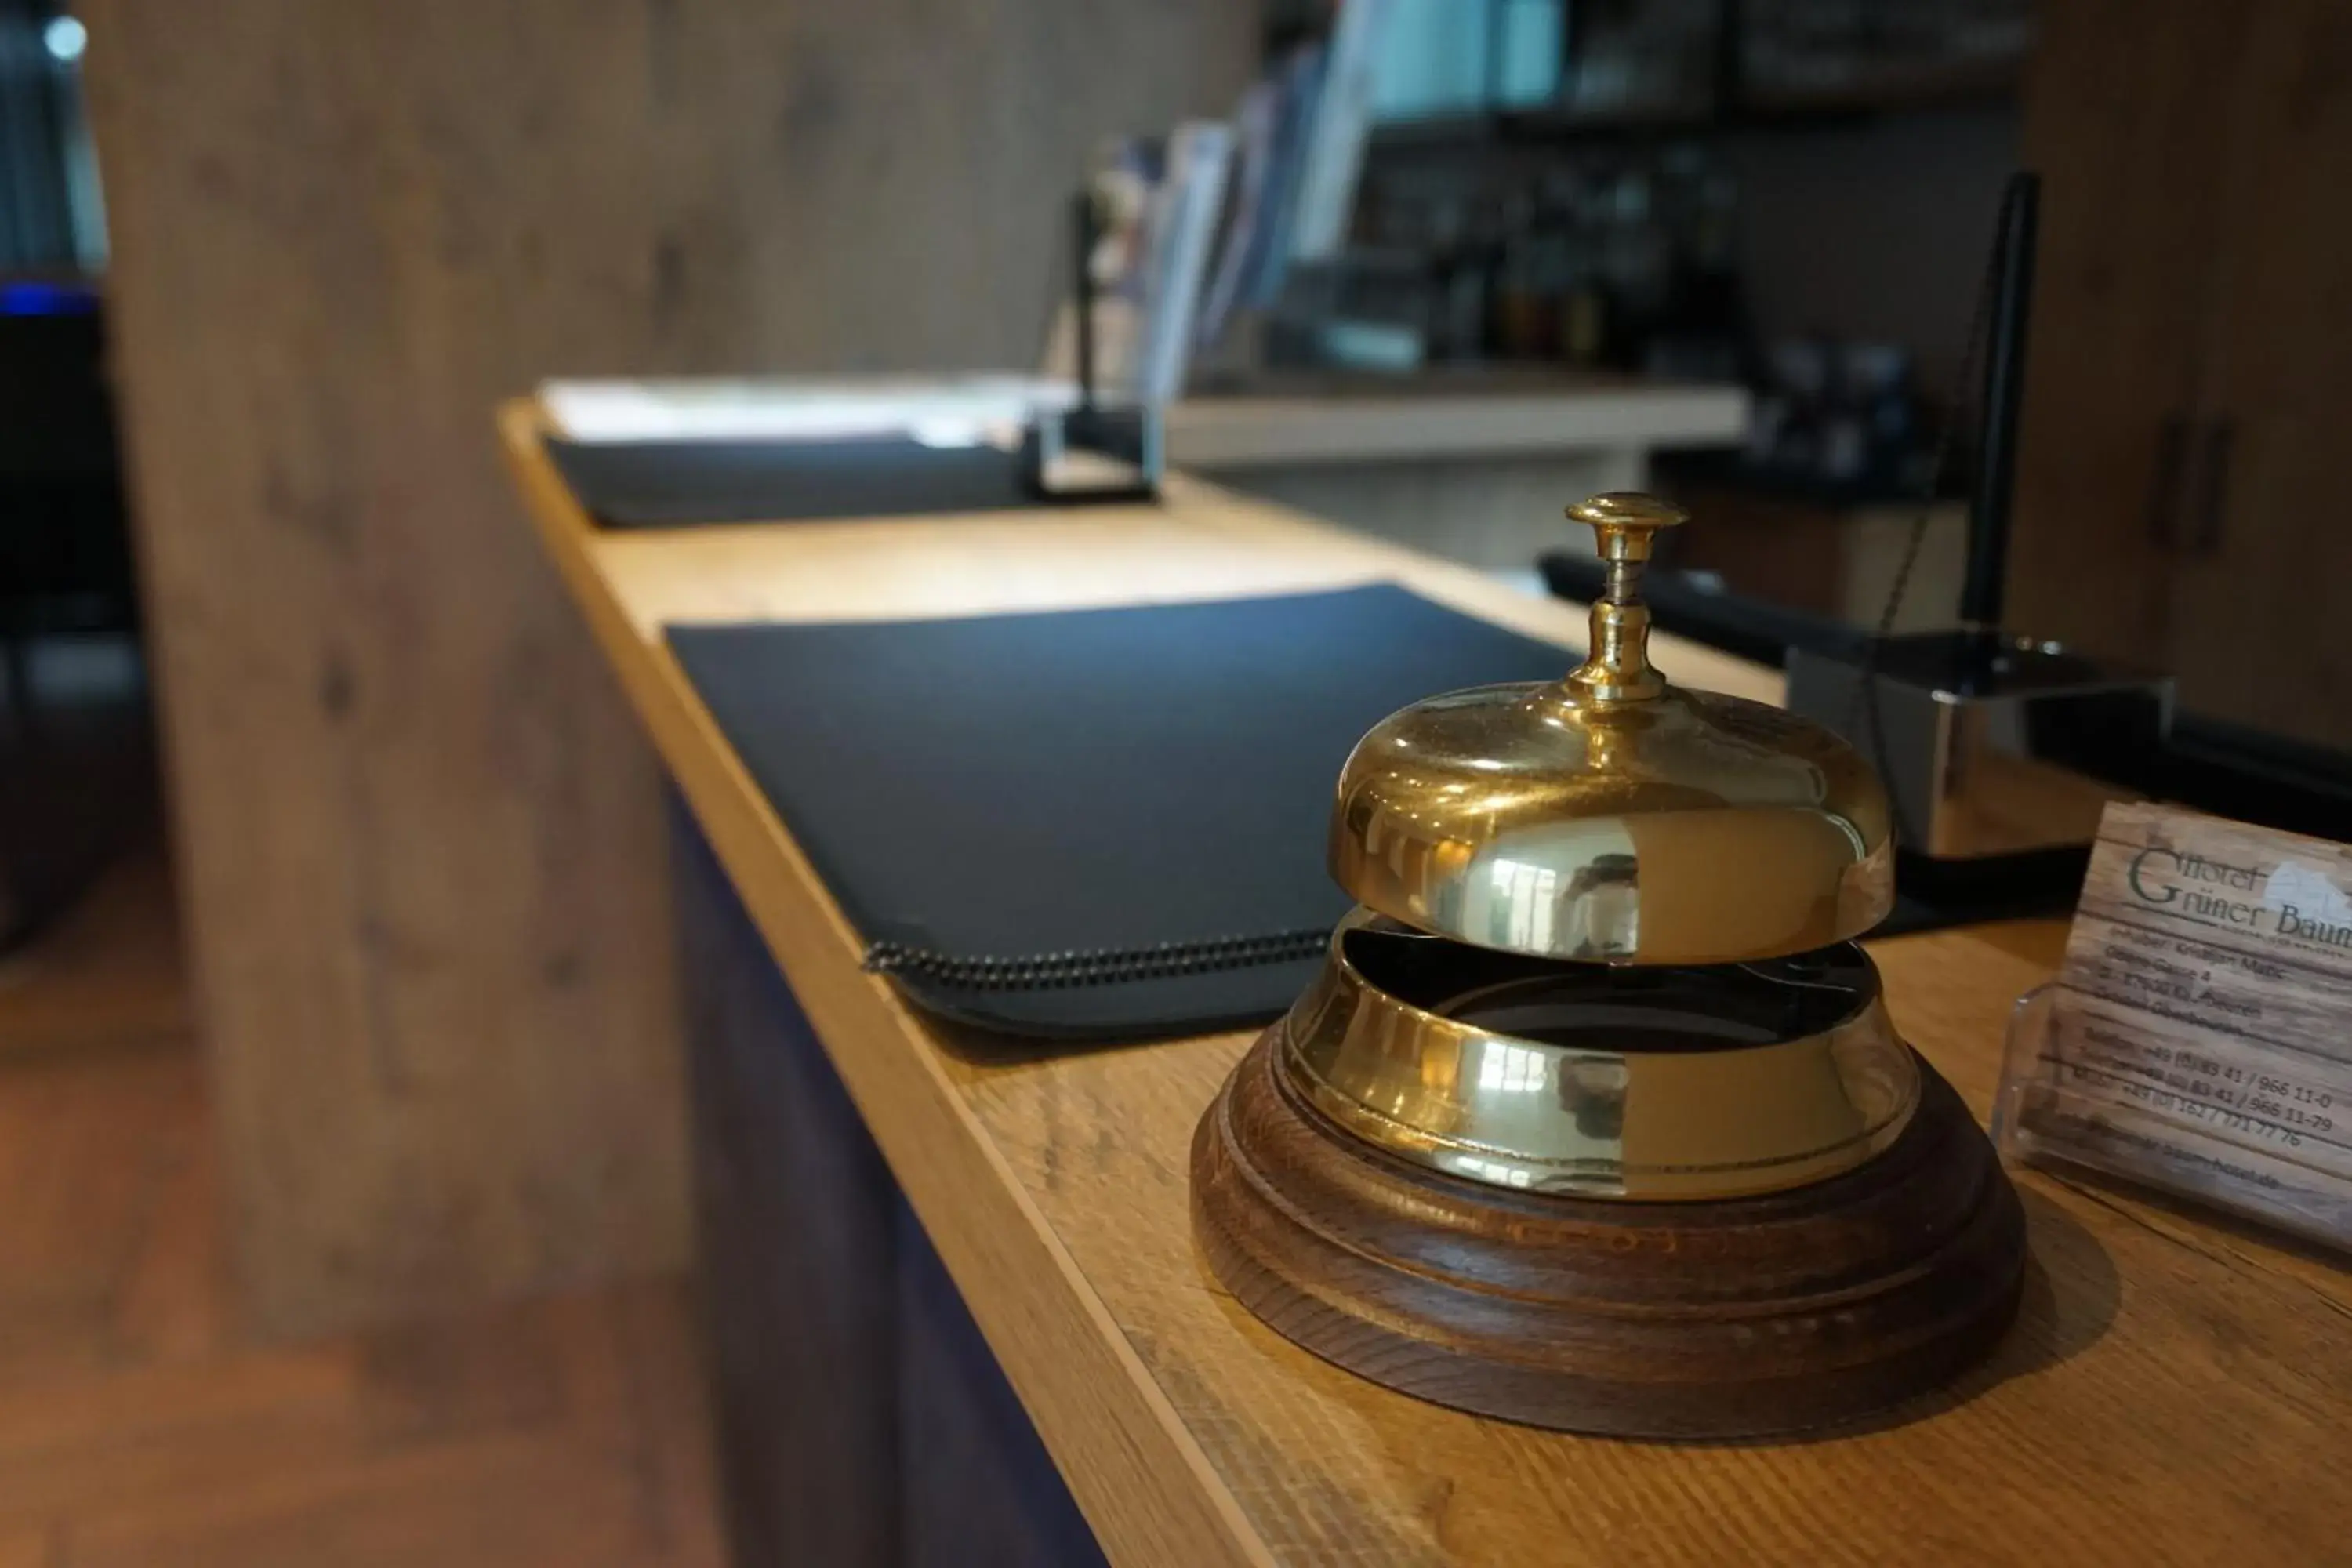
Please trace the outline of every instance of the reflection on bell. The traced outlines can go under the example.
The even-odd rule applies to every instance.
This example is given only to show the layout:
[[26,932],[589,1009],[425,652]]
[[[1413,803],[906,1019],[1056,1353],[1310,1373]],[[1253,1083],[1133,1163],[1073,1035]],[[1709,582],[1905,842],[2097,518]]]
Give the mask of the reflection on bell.
[[1802,962],[1632,970],[1550,961],[1454,944],[1359,910],[1337,931],[1322,976],[1274,1032],[1280,1072],[1297,1097],[1340,1128],[1401,1159],[1513,1188],[1574,1195],[1645,1199],[1729,1198],[1799,1185],[1859,1164],[1893,1144],[1919,1102],[1917,1065],[1888,1024],[1870,962],[1850,943]]
[[1655,531],[1681,522],[1681,514],[1646,496],[1605,495],[1570,510],[1596,529],[1609,574],[1605,595],[1591,607],[1591,657],[1559,682],[1476,688],[1417,702],[1375,725],[1348,760],[1338,784],[1328,853],[1334,878],[1364,906],[1415,928],[1466,942],[1561,959],[1657,964],[1719,963],[1804,951],[1855,937],[1877,924],[1893,903],[1891,817],[1885,790],[1858,753],[1825,728],[1761,703],[1669,688],[1646,661],[1647,613],[1635,590]]
[[1613,493],[1569,509],[1596,530],[1608,574],[1584,662],[1557,683],[1478,688],[1416,702],[1372,728],[1344,765],[1332,810],[1328,863],[1360,907],[1335,931],[1321,975],[1247,1055],[1202,1121],[1193,1150],[1194,1226],[1210,1265],[1243,1303],[1306,1348],[1395,1388],[1474,1411],[1577,1430],[1667,1436],[1744,1436],[1832,1423],[1885,1405],[1946,1378],[1990,1347],[2013,1316],[2023,1261],[2022,1215],[1981,1131],[1952,1092],[1896,1036],[1860,937],[1892,904],[1891,813],[1880,782],[1853,749],[1821,726],[1764,705],[1672,688],[1649,666],[1639,578],[1654,534],[1683,516],[1654,498]]

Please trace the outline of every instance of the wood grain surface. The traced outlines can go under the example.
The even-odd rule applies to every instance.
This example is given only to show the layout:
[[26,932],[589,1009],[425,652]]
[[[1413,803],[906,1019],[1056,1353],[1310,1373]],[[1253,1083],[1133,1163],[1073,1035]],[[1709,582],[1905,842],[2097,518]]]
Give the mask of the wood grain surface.
[[141,837],[37,942],[0,961],[0,1053],[109,1043],[187,1031],[191,1024],[170,868],[160,837]]
[[2336,0],[2215,5],[2194,0],[2053,0],[2040,7],[2021,132],[2022,160],[2047,182],[2010,572],[2011,623],[2017,629],[2176,676],[2181,710],[2340,750],[2352,746],[2352,653],[2338,630],[2352,604],[2352,534],[2332,523],[2352,421],[2352,231],[2341,196],[2352,172],[2352,12]]
[[1195,1237],[1217,1280],[1263,1321],[1305,1349],[1382,1384],[1456,1409],[1577,1433],[1655,1438],[1745,1438],[1819,1429],[1878,1413],[1948,1381],[1988,1353],[2015,1317],[2024,1260],[2023,1215],[1988,1139],[1942,1078],[1925,1068],[1919,1105],[1894,1146],[1859,1168],[1790,1190],[1710,1202],[1637,1203],[1512,1192],[1419,1166],[1364,1143],[1314,1110],[1281,1068],[1283,1024],[1263,1033],[1203,1116],[1192,1142],[1190,1173]]
[[173,803],[241,1268],[258,1321],[289,1332],[390,1319],[684,1260],[683,1116],[655,766],[512,511],[483,410],[545,375],[1027,363],[1055,292],[1067,192],[1098,136],[1228,108],[1255,62],[1253,6],[1140,0],[209,0],[199,5],[90,0],[87,77],[113,247],[106,293]]
[[2340,197],[2352,182],[2352,10],[2333,0],[2272,0],[2245,9],[2250,26],[2233,80],[2217,72],[2198,102],[2226,94],[2232,101],[2208,132],[2230,160],[2210,231],[2213,284],[2202,328],[2198,404],[2208,416],[2200,471],[2187,485],[2169,602],[2170,659],[2182,708],[2341,751],[2352,750],[2352,653],[2341,630],[2352,609],[2352,534],[2327,521],[2343,482],[2343,455],[2352,440],[2352,213]]
[[2017,629],[2147,668],[2168,668],[2175,551],[2198,433],[2200,363],[2220,267],[2212,233],[2231,169],[2231,144],[2219,126],[2257,7],[2216,6],[2191,0],[2058,0],[2045,8],[2030,70],[2021,132],[2023,164],[2041,173],[2045,185],[2009,577],[2009,620]]
[[[244,1331],[234,1297],[205,1060],[188,1025],[171,900],[158,858],[142,853],[100,884],[69,916],[10,961],[0,1018],[0,1566],[35,1568],[727,1568],[693,1291],[679,1279],[642,1281],[289,1345],[256,1343]],[[95,974],[136,975],[132,1008],[89,984]]]
[[[535,411],[517,404],[501,415],[510,458],[543,540],[1112,1561],[1128,1564],[2042,1562],[2061,1550],[2075,1564],[2331,1560],[2343,1554],[2337,1490],[2352,1397],[2352,1285],[2332,1264],[2146,1202],[2026,1173],[2019,1180],[2032,1248],[2019,1326],[1979,1370],[1867,1429],[1811,1441],[1705,1447],[1585,1439],[1468,1416],[1381,1390],[1284,1342],[1211,1282],[1189,1235],[1186,1168],[1192,1127],[1249,1041],[1238,1034],[1060,1057],[929,1022],[857,965],[857,940],[659,643],[664,619],[919,614],[1292,589],[1385,575],[1536,635],[1578,638],[1581,616],[1458,571],[1179,479],[1160,510],[599,535],[570,499],[540,448]],[[1983,1119],[2011,1005],[2055,968],[2063,925],[2031,921],[1874,943],[1895,1024]],[[1665,641],[1658,661],[1679,679],[1772,696],[1779,678]]]

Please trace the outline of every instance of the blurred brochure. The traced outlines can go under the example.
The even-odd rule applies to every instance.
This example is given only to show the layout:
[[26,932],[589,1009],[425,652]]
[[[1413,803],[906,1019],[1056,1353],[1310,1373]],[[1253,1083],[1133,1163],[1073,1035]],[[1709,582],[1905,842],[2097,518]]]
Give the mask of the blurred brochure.
[[1401,18],[1394,0],[1343,0],[1331,37],[1299,46],[1282,58],[1244,97],[1235,112],[1238,170],[1217,258],[1195,331],[1196,342],[1231,368],[1255,337],[1244,323],[1264,318],[1281,303],[1293,262],[1323,263],[1346,248],[1373,112],[1379,54]]
[[1297,48],[1244,94],[1235,114],[1238,166],[1234,192],[1195,338],[1203,347],[1222,341],[1238,313],[1266,309],[1276,297],[1287,256],[1287,221],[1321,79],[1325,47],[1320,42]]
[[1148,328],[1139,377],[1140,401],[1165,405],[1181,395],[1215,235],[1225,206],[1224,194],[1234,147],[1234,129],[1221,121],[1190,121],[1179,127],[1169,140],[1166,177],[1159,188],[1144,288]]
[[1373,109],[1378,45],[1390,19],[1388,0],[1342,0],[1337,16],[1300,173],[1288,256],[1293,260],[1316,261],[1330,258],[1347,240]]
[[[1225,206],[1225,188],[1234,146],[1234,128],[1217,121],[1189,121],[1177,127],[1163,145],[1127,139],[1107,145],[1088,176],[1099,231],[1087,262],[1094,287],[1094,381],[1097,390],[1112,402],[1169,403],[1181,393],[1215,233]],[[1078,369],[1075,300],[1058,310],[1045,355],[1045,372],[1057,379],[1074,378]]]

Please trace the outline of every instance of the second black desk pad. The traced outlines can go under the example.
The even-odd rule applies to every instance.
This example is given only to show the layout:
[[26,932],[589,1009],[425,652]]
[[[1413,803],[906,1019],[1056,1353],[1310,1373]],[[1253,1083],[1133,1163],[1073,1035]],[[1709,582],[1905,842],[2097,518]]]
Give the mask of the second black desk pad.
[[931,448],[908,437],[877,437],[831,441],[690,440],[605,443],[547,442],[548,454],[586,511],[607,528],[660,528],[730,522],[801,521],[1029,508],[1042,504],[1026,481],[1023,458],[991,447]]
[[[1316,970],[1320,940],[1349,904],[1323,867],[1331,793],[1343,760],[1366,729],[1400,706],[1433,693],[1483,683],[1557,678],[1577,656],[1433,604],[1394,585],[1270,598],[908,622],[670,627],[667,640],[702,700],[882,966],[929,1009],[1015,1034],[1108,1039],[1192,1032],[1266,1020],[1284,1011]],[[1106,966],[1087,956],[1147,950],[1165,956]]]

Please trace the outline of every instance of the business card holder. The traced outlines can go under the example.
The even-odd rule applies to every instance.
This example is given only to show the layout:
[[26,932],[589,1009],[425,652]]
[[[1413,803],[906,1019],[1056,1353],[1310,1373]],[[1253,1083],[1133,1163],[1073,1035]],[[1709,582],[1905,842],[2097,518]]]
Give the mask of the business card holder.
[[2352,847],[2162,805],[2123,804],[2105,814],[2058,976],[2021,997],[2011,1016],[1992,1126],[2004,1156],[2160,1193],[2340,1251],[2352,1251],[2352,1053],[2346,1043],[2352,983]]

